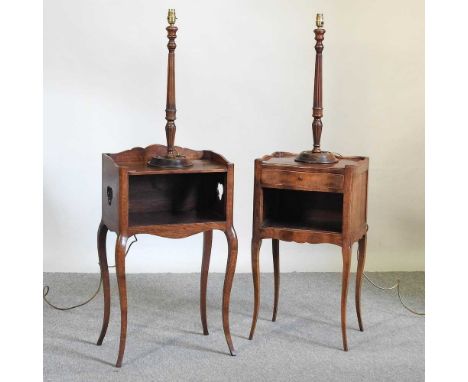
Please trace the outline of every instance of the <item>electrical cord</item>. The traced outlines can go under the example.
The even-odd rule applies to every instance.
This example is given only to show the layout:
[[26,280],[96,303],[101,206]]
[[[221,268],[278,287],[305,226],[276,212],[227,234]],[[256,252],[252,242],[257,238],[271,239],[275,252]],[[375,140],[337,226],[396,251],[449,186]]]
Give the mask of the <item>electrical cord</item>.
[[[403,300],[400,293],[400,280],[397,280],[396,284],[390,287],[383,287],[378,285],[369,278],[366,274],[367,273],[363,273],[363,275],[366,279],[369,282],[375,287],[381,290],[392,290],[396,288],[397,290],[397,294],[400,302],[403,307],[410,312],[416,315],[425,316],[425,312],[418,312],[408,307],[406,303]],[[341,159],[359,159],[362,157],[356,156],[343,156],[342,154],[338,153],[333,153],[335,156]]]
[[400,281],[398,278],[397,283],[390,287],[383,287],[378,285],[369,278],[366,274],[367,273],[363,273],[363,275],[366,279],[369,282],[375,287],[381,290],[392,290],[396,288],[397,290],[397,294],[400,302],[403,307],[410,312],[416,315],[423,316],[425,316],[425,312],[418,312],[414,310],[407,306],[407,305],[403,300],[400,293]]
[[[48,285],[44,286],[43,291],[43,299],[48,305],[57,310],[64,311],[71,310],[85,305],[92,301],[98,294],[102,286],[102,277],[101,275],[98,287],[94,294],[90,298],[83,302],[79,304],[73,306],[67,307],[60,307],[53,304],[48,300],[46,296],[48,295],[50,289]],[[404,301],[401,295],[400,290],[400,281],[398,278],[397,283],[390,287],[386,287],[380,286],[373,281],[368,277],[366,273],[363,273],[364,278],[375,287],[381,290],[392,290],[396,288],[398,297],[401,304],[405,309],[414,314],[421,316],[425,316],[425,312],[418,312],[409,307]],[[138,241],[137,236],[133,235],[134,239],[129,245],[126,251],[125,256],[127,256],[132,245]],[[115,264],[114,266],[108,266],[108,268],[115,268]]]
[[[94,294],[88,299],[86,301],[76,305],[68,307],[60,307],[53,304],[48,300],[46,296],[48,295],[50,289],[48,285],[44,286],[43,291],[43,299],[48,305],[57,310],[64,311],[71,310],[85,305],[92,301],[98,294],[101,288],[102,284],[102,276],[101,274],[98,287]],[[129,252],[129,251],[133,244],[137,242],[138,240],[136,235],[133,235],[134,239],[129,245],[125,253],[125,258]],[[108,268],[115,268],[115,265],[111,266],[108,266]]]

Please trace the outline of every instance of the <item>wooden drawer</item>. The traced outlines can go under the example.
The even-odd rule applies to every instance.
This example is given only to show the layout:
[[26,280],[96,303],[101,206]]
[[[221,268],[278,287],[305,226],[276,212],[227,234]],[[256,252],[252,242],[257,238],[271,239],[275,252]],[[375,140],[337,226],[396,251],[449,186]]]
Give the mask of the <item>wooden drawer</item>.
[[263,169],[261,176],[261,183],[263,187],[294,189],[311,191],[334,192],[343,193],[343,188],[344,176],[342,175],[327,173],[313,173],[281,170],[269,169]]

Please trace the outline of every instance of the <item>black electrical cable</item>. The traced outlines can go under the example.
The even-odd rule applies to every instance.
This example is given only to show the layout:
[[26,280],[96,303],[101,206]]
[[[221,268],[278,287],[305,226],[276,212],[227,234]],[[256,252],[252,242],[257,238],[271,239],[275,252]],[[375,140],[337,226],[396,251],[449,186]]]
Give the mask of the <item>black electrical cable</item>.
[[[375,287],[381,290],[390,290],[397,289],[397,295],[401,304],[405,309],[414,314],[421,316],[425,316],[425,312],[418,312],[407,306],[407,305],[403,300],[401,296],[400,289],[400,280],[397,280],[396,284],[390,287],[386,287],[380,286],[374,282],[363,272],[363,275],[369,283],[370,283]],[[59,307],[51,303],[46,297],[49,292],[49,286],[44,286],[43,291],[43,298],[46,303],[53,308],[57,310],[65,311],[77,308],[85,305],[90,302],[96,297],[100,290],[102,285],[102,277],[101,275],[98,287],[94,294],[90,298],[84,302],[73,306],[67,307]],[[137,236],[133,235],[134,239],[129,245],[126,251],[125,256],[127,256],[131,247],[134,243],[138,241]],[[114,266],[110,266],[107,268],[115,268],[115,264]]]
[[[94,294],[88,299],[86,301],[76,305],[68,307],[60,307],[53,304],[45,297],[48,295],[50,289],[48,285],[44,286],[43,291],[43,299],[48,305],[57,310],[64,311],[71,310],[82,306],[85,305],[93,300],[98,294],[101,288],[102,284],[102,275],[101,275],[98,287]],[[134,239],[129,245],[126,251],[125,256],[128,254],[131,247],[134,243],[138,241],[137,236],[133,235]],[[108,268],[115,268],[115,264],[114,266],[108,266]]]
[[[408,307],[406,304],[403,300],[400,293],[400,280],[397,280],[396,284],[390,287],[383,287],[378,285],[370,279],[369,278],[364,272],[363,274],[364,276],[368,282],[369,282],[375,287],[381,290],[392,290],[396,288],[398,297],[403,307],[410,312],[416,315],[425,316],[425,312],[418,312]],[[335,156],[341,159],[359,159],[362,157],[356,156],[344,156],[338,153],[333,153]]]
[[425,316],[425,312],[418,312],[408,307],[404,301],[403,300],[400,293],[400,280],[397,280],[396,284],[390,287],[383,287],[378,285],[374,282],[364,273],[363,274],[364,276],[368,282],[369,282],[375,287],[381,290],[392,290],[396,288],[398,297],[403,307],[410,312],[416,315]]

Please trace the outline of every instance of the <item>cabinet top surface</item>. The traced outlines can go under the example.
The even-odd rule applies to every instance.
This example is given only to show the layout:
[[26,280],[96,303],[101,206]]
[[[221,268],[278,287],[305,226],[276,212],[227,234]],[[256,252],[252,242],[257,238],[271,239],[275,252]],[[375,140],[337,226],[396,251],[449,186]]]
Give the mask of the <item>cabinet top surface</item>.
[[294,170],[318,172],[329,172],[340,173],[344,171],[345,167],[350,166],[368,166],[368,158],[361,156],[343,156],[338,158],[338,162],[331,164],[310,164],[294,161],[298,154],[286,152],[275,152],[274,154],[266,155],[259,159],[262,166],[275,167],[286,169]]
[[227,172],[226,166],[222,164],[210,160],[204,159],[192,159],[192,166],[185,168],[165,168],[149,167],[146,162],[120,162],[119,166],[125,167],[130,175],[144,175],[167,174],[198,173]]
[[212,151],[205,150],[201,151],[197,151],[180,147],[176,147],[176,151],[180,154],[185,156],[192,162],[192,166],[184,168],[165,168],[149,167],[147,163],[154,156],[161,156],[166,154],[166,146],[160,145],[152,145],[145,148],[138,147],[115,154],[103,154],[103,157],[113,162],[114,165],[127,171],[129,175],[181,174],[188,173],[200,173],[227,172],[228,167],[232,165],[222,156]]

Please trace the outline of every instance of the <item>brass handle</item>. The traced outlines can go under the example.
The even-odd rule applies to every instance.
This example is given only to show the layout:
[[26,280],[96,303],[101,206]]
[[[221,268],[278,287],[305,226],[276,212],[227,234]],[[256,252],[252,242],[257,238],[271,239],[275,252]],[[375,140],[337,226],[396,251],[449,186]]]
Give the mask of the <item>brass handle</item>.
[[107,188],[107,193],[108,205],[110,206],[112,202],[113,196],[113,191],[111,187],[109,185]]

